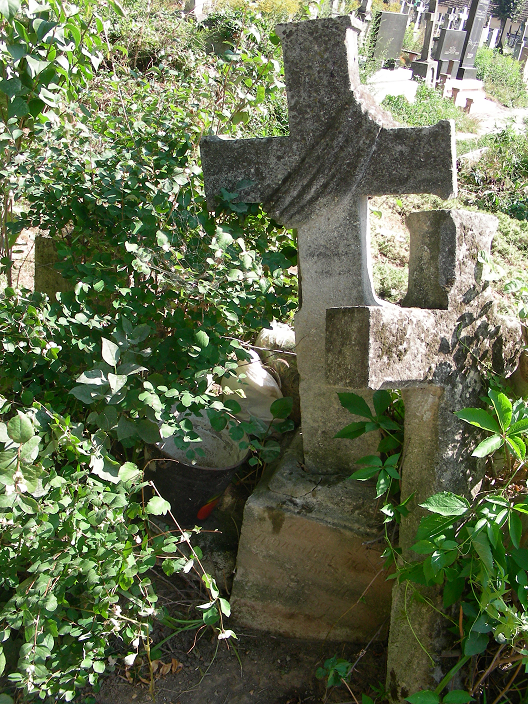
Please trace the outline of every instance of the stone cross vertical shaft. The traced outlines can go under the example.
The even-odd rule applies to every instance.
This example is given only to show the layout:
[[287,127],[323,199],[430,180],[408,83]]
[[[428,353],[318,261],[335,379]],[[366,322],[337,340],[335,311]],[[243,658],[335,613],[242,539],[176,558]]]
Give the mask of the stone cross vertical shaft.
[[349,472],[351,459],[343,450],[343,444],[331,438],[351,419],[339,406],[337,394],[341,389],[328,385],[325,379],[325,312],[331,307],[380,305],[373,289],[369,254],[368,195],[431,193],[447,199],[455,190],[454,126],[446,120],[428,128],[402,128],[397,126],[360,84],[357,57],[357,30],[349,16],[281,25],[276,30],[283,46],[290,132],[288,137],[236,140],[208,137],[202,140],[201,151],[207,199],[212,208],[222,187],[237,194],[241,202],[260,202],[279,223],[297,229],[303,304],[295,319],[305,463],[308,471],[320,474]]

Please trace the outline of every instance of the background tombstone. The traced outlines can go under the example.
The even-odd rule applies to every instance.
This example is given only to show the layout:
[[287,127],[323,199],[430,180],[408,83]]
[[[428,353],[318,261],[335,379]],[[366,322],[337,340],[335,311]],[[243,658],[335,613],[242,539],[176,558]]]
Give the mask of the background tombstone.
[[456,75],[460,61],[462,49],[466,34],[466,32],[458,30],[454,30],[442,29],[437,43],[434,57],[438,64],[438,74],[445,74],[449,63],[453,61],[452,69],[449,77]]
[[520,25],[518,37],[514,48],[513,55],[515,59],[519,60],[521,54],[526,42],[528,39],[528,23],[525,21]]
[[408,21],[408,15],[389,12],[377,12],[372,22],[372,28],[374,39],[374,46],[372,55],[374,59],[381,59],[385,61],[393,61],[400,57],[402,49],[404,37]]
[[436,21],[438,4],[437,0],[429,0],[428,11],[426,15],[426,29],[420,60],[412,62],[411,67],[414,76],[418,76],[424,79],[427,85],[433,86],[435,82],[437,73],[437,62],[431,59],[431,49],[433,44],[434,32]]
[[[479,280],[478,255],[480,251],[488,252],[498,222],[493,216],[462,211],[436,211],[410,214],[407,223],[411,234],[408,291],[401,307],[356,307],[327,310],[327,372],[330,382],[356,388],[401,388],[405,406],[405,424],[402,475],[402,501],[415,492],[414,507],[436,492],[449,491],[468,496],[482,478],[484,461],[471,456],[475,437],[471,428],[453,414],[461,408],[480,405],[479,397],[483,391],[482,365],[491,366],[496,374],[502,375],[515,369],[522,334],[518,321],[497,316],[488,284]],[[443,649],[449,649],[449,638],[441,617],[421,601],[406,597],[405,584],[394,588],[390,633],[387,686],[392,702],[398,702],[421,689],[433,689],[453,663],[439,656]],[[420,518],[425,513],[416,508],[400,525],[400,545],[404,559],[419,559],[411,550]],[[426,595],[434,604],[437,592],[430,589]],[[427,653],[435,658],[434,668]],[[357,339],[368,341],[359,347]]]
[[487,19],[490,0],[472,0],[471,6],[465,28],[467,32],[462,52],[462,60],[457,75],[457,79],[475,79],[477,71],[474,65],[476,54],[479,44],[482,31]]
[[[272,475],[265,477],[246,505],[232,597],[233,611],[241,622],[296,636],[358,640],[381,634],[389,604],[387,585],[382,578],[381,546],[375,542],[380,530],[371,488],[346,481],[355,459],[369,453],[373,443],[369,437],[348,442],[334,439],[335,433],[351,421],[350,414],[339,405],[338,386],[328,385],[325,375],[325,310],[337,306],[381,306],[372,288],[369,248],[368,195],[431,192],[446,198],[455,191],[454,125],[446,121],[430,128],[399,128],[360,84],[357,61],[357,32],[348,17],[279,25],[276,30],[283,46],[290,129],[289,137],[241,140],[203,139],[201,147],[207,199],[211,206],[222,188],[239,194],[240,201],[261,203],[278,222],[297,229],[303,305],[295,317],[296,350],[300,381],[302,448],[298,442]],[[347,556],[343,564],[343,548],[348,545]]]

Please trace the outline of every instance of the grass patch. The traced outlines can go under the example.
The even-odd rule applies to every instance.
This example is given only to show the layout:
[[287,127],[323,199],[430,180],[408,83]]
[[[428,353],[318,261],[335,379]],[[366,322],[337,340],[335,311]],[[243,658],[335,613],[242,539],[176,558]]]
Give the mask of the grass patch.
[[411,103],[403,96],[388,96],[382,101],[382,106],[389,110],[397,121],[410,126],[426,126],[436,124],[439,120],[454,119],[457,130],[465,132],[475,132],[479,122],[474,118],[466,114],[456,107],[452,101],[442,97],[441,93],[421,82],[417,90],[415,102]]
[[523,80],[521,63],[510,56],[501,54],[496,50],[481,46],[476,53],[475,65],[477,69],[477,78],[483,81],[486,92],[493,98],[505,106],[510,108],[528,106],[528,94]]

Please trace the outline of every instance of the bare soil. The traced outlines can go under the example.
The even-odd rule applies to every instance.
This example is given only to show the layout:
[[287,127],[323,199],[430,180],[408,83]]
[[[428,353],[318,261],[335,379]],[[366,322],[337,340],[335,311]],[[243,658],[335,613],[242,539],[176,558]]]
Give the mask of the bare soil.
[[[321,702],[350,703],[361,700],[361,693],[371,691],[371,686],[384,682],[386,653],[384,643],[373,643],[365,652],[362,645],[311,642],[274,636],[245,628],[237,628],[236,621],[231,624],[237,634],[236,645],[219,644],[212,632],[206,632],[194,642],[194,635],[187,633],[176,637],[172,647],[160,661],[171,668],[164,677],[163,667],[158,666],[155,675],[155,701],[159,704],[313,704]],[[97,704],[146,704],[152,701],[149,691],[147,666],[134,673],[136,679],[129,682],[124,672],[116,672],[105,681],[96,699]],[[360,657],[349,685],[353,694],[343,686],[326,689],[325,682],[316,678],[316,671],[326,659],[337,654],[353,663]]]

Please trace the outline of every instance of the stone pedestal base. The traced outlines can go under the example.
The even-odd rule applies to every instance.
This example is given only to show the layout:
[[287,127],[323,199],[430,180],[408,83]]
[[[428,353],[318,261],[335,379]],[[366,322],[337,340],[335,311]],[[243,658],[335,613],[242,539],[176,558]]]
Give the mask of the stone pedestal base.
[[475,80],[477,75],[477,69],[474,67],[464,68],[466,67],[459,67],[457,74],[457,80]]
[[413,77],[416,76],[423,78],[428,86],[432,86],[435,84],[438,66],[438,62],[431,60],[421,60],[412,62],[411,67],[413,73]]
[[383,550],[382,529],[376,517],[373,487],[339,476],[316,476],[305,472],[302,465],[302,440],[298,435],[275,472],[268,478],[264,478],[246,504],[237,560],[237,568],[231,600],[233,614],[239,623],[287,636],[345,641],[367,641],[376,634],[382,639],[387,633],[392,582],[387,582],[380,554]]
[[72,291],[74,287],[71,282],[63,278],[59,272],[54,267],[58,260],[57,249],[57,244],[55,240],[38,234],[35,239],[35,272],[34,285],[35,291],[41,292],[47,294],[53,302],[57,292]]

